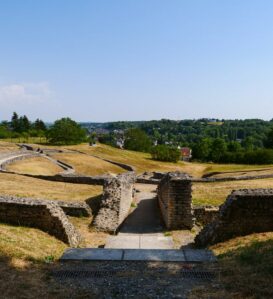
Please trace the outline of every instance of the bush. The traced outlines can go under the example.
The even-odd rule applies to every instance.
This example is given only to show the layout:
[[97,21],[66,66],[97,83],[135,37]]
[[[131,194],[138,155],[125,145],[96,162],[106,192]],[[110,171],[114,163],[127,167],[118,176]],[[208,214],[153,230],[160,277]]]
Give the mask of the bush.
[[179,149],[171,147],[165,146],[167,145],[156,145],[158,146],[153,147],[151,151],[152,158],[155,160],[169,162],[175,162],[175,163],[179,161],[181,154],[179,150]]
[[225,152],[222,156],[220,160],[221,163],[227,163],[248,164],[273,164],[273,150],[267,149],[258,149],[260,150],[241,152],[236,152],[238,153],[230,152]]

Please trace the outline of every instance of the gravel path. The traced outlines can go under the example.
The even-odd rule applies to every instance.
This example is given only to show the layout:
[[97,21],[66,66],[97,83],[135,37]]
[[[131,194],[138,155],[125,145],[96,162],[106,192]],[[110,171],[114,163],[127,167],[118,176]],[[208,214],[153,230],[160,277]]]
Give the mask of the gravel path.
[[[199,287],[205,287],[209,285],[220,289],[219,279],[217,273],[217,268],[209,271],[206,265],[195,264],[177,263],[147,262],[112,262],[91,262],[87,263],[73,262],[61,264],[52,274],[55,280],[62,285],[70,288],[72,297],[75,298],[78,291],[84,292],[86,298],[97,298],[108,299],[117,298],[121,299],[134,298],[142,299],[147,298],[152,299],[156,298],[163,299],[180,298],[187,299],[192,289]],[[192,273],[214,273],[215,277],[206,278],[196,277],[190,277]]]

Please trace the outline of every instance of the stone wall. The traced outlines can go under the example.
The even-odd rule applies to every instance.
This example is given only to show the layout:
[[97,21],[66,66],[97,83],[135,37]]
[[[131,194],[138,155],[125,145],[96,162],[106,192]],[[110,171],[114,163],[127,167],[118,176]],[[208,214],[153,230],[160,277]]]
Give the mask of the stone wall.
[[110,179],[105,182],[103,190],[103,194],[100,208],[94,222],[95,227],[99,230],[104,231],[111,232],[115,232],[125,219],[129,213],[131,205],[133,198],[133,190],[135,179],[135,172],[129,172],[127,173],[121,174],[114,178]]
[[3,162],[0,163],[0,170],[5,171],[6,167],[10,164],[15,163],[13,162],[20,161],[26,159],[36,157],[40,155],[34,152],[27,152],[21,151],[19,152],[12,152],[6,155],[6,157],[3,157]]
[[215,206],[194,206],[193,209],[194,216],[196,223],[196,224],[204,226],[218,219],[219,215],[219,207]]
[[147,184],[151,184],[158,185],[166,173],[162,172],[144,172],[144,173],[138,176],[137,179],[137,183]]
[[234,237],[247,235],[253,233],[273,231],[273,189],[251,189],[247,190],[243,190],[233,191],[228,197],[224,204],[220,208],[219,219],[214,221],[203,228],[203,229],[197,236],[195,240],[196,245],[201,247],[221,242]]
[[[106,175],[104,176],[89,176],[74,174],[59,174],[51,176],[41,175],[37,175],[23,174],[23,176],[31,177],[33,178],[46,180],[50,181],[63,182],[77,184],[97,185],[104,185],[105,182],[111,178],[111,177]],[[12,173],[14,172],[10,172],[8,173]]]
[[92,216],[92,211],[88,204],[87,204],[83,202],[72,202],[60,201],[56,201],[57,204],[62,208],[66,215],[76,217],[88,217]]
[[0,222],[37,228],[42,230],[54,236],[64,242],[73,247],[77,247],[81,241],[81,237],[74,227],[69,221],[61,207],[56,202],[52,201],[31,199],[32,198],[21,198],[5,196],[0,196]]
[[158,198],[159,204],[164,221],[168,229],[191,229],[194,224],[194,217],[192,207],[191,186],[192,188],[191,177],[184,173],[167,173],[160,182],[158,189]]

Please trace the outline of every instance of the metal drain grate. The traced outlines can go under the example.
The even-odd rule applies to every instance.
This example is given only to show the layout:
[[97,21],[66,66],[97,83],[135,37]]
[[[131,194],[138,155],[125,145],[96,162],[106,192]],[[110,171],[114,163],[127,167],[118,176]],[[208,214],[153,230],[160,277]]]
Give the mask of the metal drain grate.
[[80,270],[59,270],[61,271],[56,271],[52,272],[52,276],[56,278],[63,279],[77,279],[96,278],[102,278],[111,277],[116,275],[116,272],[114,271],[100,271]]
[[182,278],[199,279],[205,279],[209,280],[214,279],[216,278],[216,274],[215,272],[207,271],[190,271],[182,270],[180,273],[182,277]]

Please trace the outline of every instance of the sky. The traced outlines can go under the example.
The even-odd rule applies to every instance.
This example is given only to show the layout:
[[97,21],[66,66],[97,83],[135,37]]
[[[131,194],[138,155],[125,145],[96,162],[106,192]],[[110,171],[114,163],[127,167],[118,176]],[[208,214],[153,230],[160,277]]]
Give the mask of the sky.
[[181,119],[213,118],[238,119],[252,118],[273,119],[273,1],[269,0],[136,0],[49,0],[45,1],[29,0],[0,0],[0,120],[9,119],[13,111],[27,115],[33,120],[38,117],[48,122],[66,116],[79,121],[101,122],[122,120]]

